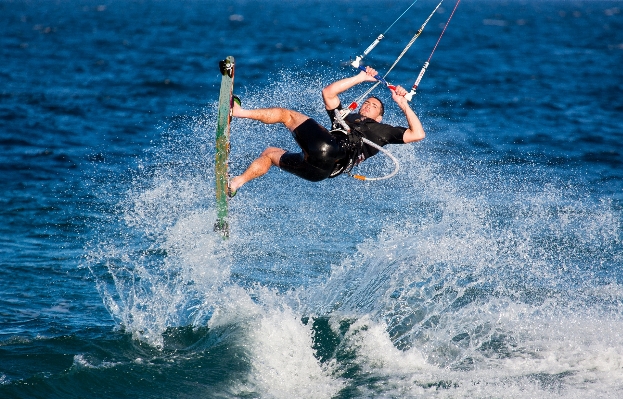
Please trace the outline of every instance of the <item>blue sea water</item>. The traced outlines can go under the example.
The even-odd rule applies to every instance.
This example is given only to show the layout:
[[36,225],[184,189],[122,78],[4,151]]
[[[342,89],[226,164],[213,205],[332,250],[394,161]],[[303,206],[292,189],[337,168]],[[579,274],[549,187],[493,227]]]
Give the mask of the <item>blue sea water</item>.
[[[216,107],[220,81],[218,61],[230,55],[236,58],[236,90],[247,107],[282,106],[296,109],[327,124],[319,91],[333,80],[355,74],[346,61],[359,54],[410,5],[411,1],[295,0],[291,1],[125,0],[1,0],[0,17],[0,398],[614,398],[623,392],[623,1],[462,0],[435,53],[413,103],[428,134],[424,142],[387,148],[401,161],[397,177],[379,182],[361,182],[345,176],[313,184],[276,170],[244,187],[231,202],[231,238],[224,242],[212,229],[215,219],[213,163]],[[231,172],[240,173],[267,145],[297,149],[287,129],[245,120],[232,121]],[[387,69],[438,2],[418,0],[365,61],[382,72]],[[455,3],[446,1],[388,80],[409,88],[429,56]],[[359,166],[358,173],[377,177],[392,170],[392,163],[380,155]],[[386,121],[404,123],[385,88],[376,91],[386,101]],[[342,97],[350,102],[367,87],[358,87]]]

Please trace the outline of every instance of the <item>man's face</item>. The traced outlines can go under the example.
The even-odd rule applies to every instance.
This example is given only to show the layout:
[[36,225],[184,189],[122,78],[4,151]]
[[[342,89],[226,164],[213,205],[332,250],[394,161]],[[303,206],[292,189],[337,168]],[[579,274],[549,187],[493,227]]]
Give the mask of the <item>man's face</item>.
[[364,116],[375,120],[378,122],[380,122],[382,118],[381,113],[381,108],[382,106],[379,100],[375,98],[369,98],[361,105],[359,113]]

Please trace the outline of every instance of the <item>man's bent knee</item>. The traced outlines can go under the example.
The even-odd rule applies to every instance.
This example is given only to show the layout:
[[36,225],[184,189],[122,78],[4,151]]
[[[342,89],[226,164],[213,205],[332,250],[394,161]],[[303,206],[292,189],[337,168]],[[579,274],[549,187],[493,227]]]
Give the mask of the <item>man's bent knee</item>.
[[285,109],[287,116],[286,121],[284,121],[284,125],[291,131],[293,131],[304,122],[309,118],[309,117],[299,112],[292,110]]
[[272,147],[268,147],[270,148],[265,149],[261,155],[261,156],[266,157],[270,159],[273,165],[278,166],[279,166],[279,161],[281,157],[286,151],[280,148]]

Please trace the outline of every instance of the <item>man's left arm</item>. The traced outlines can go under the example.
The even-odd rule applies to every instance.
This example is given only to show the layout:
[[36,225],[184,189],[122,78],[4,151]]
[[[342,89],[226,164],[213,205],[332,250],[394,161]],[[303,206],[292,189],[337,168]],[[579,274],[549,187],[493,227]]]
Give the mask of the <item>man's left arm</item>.
[[415,142],[424,139],[425,133],[421,123],[415,112],[411,108],[405,96],[407,92],[403,87],[397,86],[395,90],[392,90],[392,98],[403,112],[405,114],[409,128],[404,132],[403,141],[407,143]]
[[356,75],[348,78],[342,79],[332,83],[323,89],[322,94],[326,109],[331,110],[335,109],[339,106],[340,102],[338,95],[356,85],[367,81],[372,82],[377,81],[374,77],[377,73],[377,71],[368,66],[365,72],[361,71]]

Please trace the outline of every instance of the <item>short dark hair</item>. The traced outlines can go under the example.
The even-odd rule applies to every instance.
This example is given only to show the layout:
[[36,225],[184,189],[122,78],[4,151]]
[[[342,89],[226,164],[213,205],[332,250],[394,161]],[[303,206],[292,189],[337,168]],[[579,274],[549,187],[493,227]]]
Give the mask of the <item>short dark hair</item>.
[[383,116],[384,114],[384,104],[381,100],[381,99],[375,96],[371,96],[368,98],[372,98],[378,100],[380,104],[380,116]]

